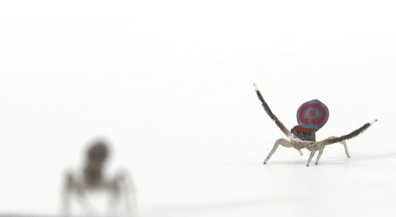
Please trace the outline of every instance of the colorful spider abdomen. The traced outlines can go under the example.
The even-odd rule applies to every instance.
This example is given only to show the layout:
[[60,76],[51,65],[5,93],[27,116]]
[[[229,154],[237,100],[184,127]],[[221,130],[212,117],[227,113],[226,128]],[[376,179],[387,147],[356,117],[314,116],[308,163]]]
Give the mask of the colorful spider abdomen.
[[329,116],[329,111],[326,105],[320,101],[316,99],[305,102],[299,108],[297,112],[297,117],[298,125],[304,128],[310,128],[315,130],[313,131],[318,131],[319,129],[325,125],[328,120]]

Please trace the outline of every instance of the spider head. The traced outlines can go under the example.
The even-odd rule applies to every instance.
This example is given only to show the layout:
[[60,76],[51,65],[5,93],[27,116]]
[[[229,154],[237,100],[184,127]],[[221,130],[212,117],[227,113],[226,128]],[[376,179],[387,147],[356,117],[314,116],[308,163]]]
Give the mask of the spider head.
[[296,126],[291,129],[291,133],[297,138],[301,139],[302,140],[311,141],[315,141],[316,140],[315,131],[313,128],[307,128],[300,126]]
[[88,150],[87,155],[89,161],[93,161],[102,163],[107,159],[109,152],[106,142],[101,140],[98,140],[93,143]]

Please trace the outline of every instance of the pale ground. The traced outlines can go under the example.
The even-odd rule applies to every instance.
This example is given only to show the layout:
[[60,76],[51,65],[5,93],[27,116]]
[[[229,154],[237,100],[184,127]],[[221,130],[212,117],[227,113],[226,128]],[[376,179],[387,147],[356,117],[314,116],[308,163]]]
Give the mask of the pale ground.
[[[40,5],[11,5],[15,14],[1,7],[8,15],[0,20],[0,214],[57,215],[60,211],[60,195],[65,170],[81,168],[86,145],[95,138],[104,137],[113,145],[107,174],[112,175],[119,168],[130,170],[137,189],[138,210],[141,217],[230,216],[394,216],[396,195],[396,145],[394,139],[395,110],[396,30],[392,26],[396,16],[390,3],[380,1],[374,5],[349,1],[321,5],[313,1],[294,4],[290,1],[274,4],[251,2],[241,4],[216,1],[188,4],[172,1],[165,3],[118,3],[113,5],[70,2],[66,5],[49,4],[45,13]],[[318,132],[317,139],[346,134],[377,117],[378,122],[361,135],[348,142],[351,159],[346,158],[342,145],[337,144],[326,148],[319,165],[305,166],[309,154],[306,149],[301,157],[296,150],[279,147],[266,166],[262,164],[277,138],[284,136],[264,112],[254,92],[253,81],[257,84],[272,110],[289,129],[296,124],[296,111],[303,102],[317,98],[326,104],[330,111],[329,122]]]

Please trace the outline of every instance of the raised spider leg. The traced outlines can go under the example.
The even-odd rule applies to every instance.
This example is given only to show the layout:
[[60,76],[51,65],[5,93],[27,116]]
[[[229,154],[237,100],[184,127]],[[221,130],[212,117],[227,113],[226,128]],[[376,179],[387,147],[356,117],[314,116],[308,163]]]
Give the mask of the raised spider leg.
[[274,146],[271,151],[268,155],[264,162],[264,164],[266,164],[270,158],[275,152],[277,149],[279,145],[281,145],[285,147],[292,147],[291,143],[287,140],[282,138],[280,139],[279,139],[275,142]]
[[306,166],[308,167],[312,159],[316,152],[316,150],[312,150],[314,151],[311,151],[311,153]]
[[[372,125],[377,122],[377,119],[375,119],[375,120],[369,123],[367,123],[358,129],[346,135],[339,137],[332,137],[332,138],[321,141],[322,144],[325,145],[330,145],[338,142],[342,143],[343,141],[351,139],[357,136],[362,133],[368,128]],[[346,143],[344,145],[346,148]],[[348,152],[347,155],[349,155]],[[346,151],[347,153],[347,148]]]
[[256,93],[259,99],[260,100],[265,111],[275,123],[285,135],[289,138],[293,137],[292,136],[292,135],[288,129],[284,126],[282,122],[279,121],[277,117],[273,114],[267,103],[265,101],[260,92],[255,84],[254,84],[256,91]]
[[[277,117],[273,114],[267,103],[265,101],[260,92],[255,84],[254,84],[256,92],[257,95],[262,104],[263,107],[265,111],[280,129],[288,138],[292,138],[292,135],[288,129],[283,125],[283,123],[279,121]],[[292,147],[292,146],[289,141],[288,141],[284,139],[281,139],[277,140],[273,148],[270,153],[267,157],[264,162],[264,164],[266,164],[271,156],[276,150],[279,144],[281,144],[286,147]],[[296,149],[299,151],[300,155],[302,155],[304,154],[300,151],[302,150]]]
[[[345,140],[354,138],[364,131],[377,121],[377,119],[375,119],[375,120],[369,123],[367,123],[358,129],[346,135],[339,137],[332,137],[317,143],[319,144],[323,147],[320,148],[320,152],[317,159],[316,164],[317,164],[319,160],[321,155],[323,152],[324,146],[333,144],[339,142],[344,145],[345,151],[348,157],[350,157]],[[307,164],[308,167],[311,160],[311,159],[315,153],[317,151],[313,150]]]

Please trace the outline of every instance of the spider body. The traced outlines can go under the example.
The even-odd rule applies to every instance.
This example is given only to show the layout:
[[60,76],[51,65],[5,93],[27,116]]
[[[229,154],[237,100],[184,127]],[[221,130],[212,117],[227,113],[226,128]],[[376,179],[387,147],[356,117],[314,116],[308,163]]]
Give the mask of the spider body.
[[325,146],[333,144],[338,142],[344,145],[346,155],[350,157],[345,140],[351,139],[357,136],[377,121],[376,118],[374,121],[365,124],[358,129],[346,135],[339,137],[330,137],[321,141],[316,141],[316,136],[315,132],[321,128],[328,120],[329,114],[327,107],[318,100],[311,100],[301,105],[297,113],[297,117],[299,125],[294,127],[289,131],[278,119],[272,112],[268,105],[265,101],[260,92],[254,83],[256,89],[256,93],[265,111],[286,136],[289,140],[283,138],[276,140],[275,144],[271,151],[263,162],[266,164],[270,158],[275,152],[280,144],[285,147],[292,147],[298,150],[302,156],[301,149],[305,148],[312,152],[311,153],[306,165],[309,166],[310,163],[316,152],[319,151],[316,162],[317,165],[324,150]]
[[88,151],[87,156],[87,161],[84,170],[84,179],[88,187],[89,186],[95,188],[99,187],[100,184],[103,179],[103,166],[108,156],[108,149],[105,143],[101,141],[96,142],[98,143],[92,145]]
[[[106,143],[102,141],[95,141],[89,148],[86,155],[86,162],[82,172],[82,176],[81,177],[76,174],[69,172],[66,176],[66,183],[63,194],[63,215],[69,215],[71,210],[70,209],[71,194],[75,193],[77,198],[85,213],[90,216],[94,216],[95,212],[92,206],[88,202],[86,195],[91,192],[98,191],[105,191],[110,194],[109,213],[111,216],[115,216],[117,212],[117,208],[120,206],[121,199],[124,199],[124,207],[127,216],[133,216],[133,212],[136,212],[134,206],[131,210],[129,198],[129,190],[134,190],[126,172],[120,172],[113,178],[104,177],[103,173],[104,165],[107,160],[109,153],[108,147]],[[133,207],[134,203],[132,203]]]

